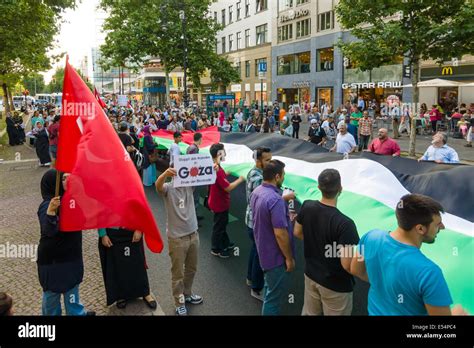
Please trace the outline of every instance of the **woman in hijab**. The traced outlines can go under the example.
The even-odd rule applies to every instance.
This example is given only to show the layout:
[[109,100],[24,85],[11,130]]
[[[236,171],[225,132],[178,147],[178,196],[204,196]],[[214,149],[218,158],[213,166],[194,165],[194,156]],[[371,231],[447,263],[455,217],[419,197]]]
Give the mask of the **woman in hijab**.
[[25,125],[24,125],[22,116],[17,112],[16,113],[15,111],[13,120],[18,131],[19,138],[20,144],[23,144],[24,143],[26,139],[26,135],[24,129]]
[[99,229],[99,252],[103,276],[106,292],[107,306],[115,303],[118,308],[122,309],[126,307],[127,301],[138,298],[143,298],[143,301],[152,309],[157,309],[157,303],[150,294],[142,235],[141,231],[133,231],[122,228],[115,228]]
[[64,304],[67,315],[95,315],[95,312],[87,312],[80,301],[79,292],[79,285],[83,279],[82,236],[81,231],[63,232],[59,231],[59,214],[60,198],[64,192],[66,186],[67,174],[61,175],[62,186],[60,189],[59,196],[55,197],[56,169],[50,169],[43,176],[41,182],[41,192],[43,200],[39,207],[37,212],[40,224],[41,236],[39,243],[37,261],[39,280],[43,290],[42,315],[61,315],[61,295],[64,295]]
[[35,142],[36,153],[38,158],[40,162],[41,167],[49,166],[51,163],[51,158],[49,152],[49,136],[46,130],[41,122],[37,121],[35,126],[35,130],[33,133],[36,139]]
[[146,125],[143,129],[144,136],[142,152],[144,157],[143,170],[143,182],[144,186],[153,186],[157,178],[156,175],[156,165],[150,161],[150,156],[154,154],[157,150],[156,149],[156,145],[153,140],[151,133],[150,126]]
[[19,132],[14,120],[10,113],[7,113],[6,121],[8,137],[9,137],[9,146],[21,145]]

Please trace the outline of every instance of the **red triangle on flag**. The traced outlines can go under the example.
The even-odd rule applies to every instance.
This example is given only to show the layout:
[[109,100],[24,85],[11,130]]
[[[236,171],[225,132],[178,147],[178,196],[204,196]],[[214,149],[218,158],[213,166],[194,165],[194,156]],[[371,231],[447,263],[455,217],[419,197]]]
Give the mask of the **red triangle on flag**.
[[141,180],[134,165],[115,131],[100,106],[98,101],[74,69],[66,61],[63,92],[63,103],[59,129],[58,152],[56,168],[61,171],[70,173],[60,209],[60,231],[71,231],[111,227],[121,227],[132,230],[140,230],[144,235],[145,241],[150,250],[157,253],[162,251],[163,243],[155,220],[145,195]]

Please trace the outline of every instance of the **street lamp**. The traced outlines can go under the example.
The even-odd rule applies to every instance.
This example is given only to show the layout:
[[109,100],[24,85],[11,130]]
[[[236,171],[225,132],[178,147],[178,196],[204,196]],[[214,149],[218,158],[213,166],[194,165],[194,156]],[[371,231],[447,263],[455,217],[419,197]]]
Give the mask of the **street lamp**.
[[184,81],[183,83],[184,87],[184,93],[183,97],[184,101],[184,107],[187,108],[188,106],[188,100],[187,79],[187,50],[186,29],[186,18],[184,10],[180,10],[179,13],[179,17],[182,23],[182,30],[183,32],[181,37],[183,41],[183,59]]

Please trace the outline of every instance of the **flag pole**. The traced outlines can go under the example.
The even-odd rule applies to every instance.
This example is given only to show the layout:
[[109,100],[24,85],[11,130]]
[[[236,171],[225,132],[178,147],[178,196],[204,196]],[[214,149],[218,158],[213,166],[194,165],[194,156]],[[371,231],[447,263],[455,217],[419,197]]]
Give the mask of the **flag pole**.
[[60,175],[61,177],[61,172],[58,170],[56,170],[56,178],[55,193],[55,197],[59,196],[59,193],[61,180]]

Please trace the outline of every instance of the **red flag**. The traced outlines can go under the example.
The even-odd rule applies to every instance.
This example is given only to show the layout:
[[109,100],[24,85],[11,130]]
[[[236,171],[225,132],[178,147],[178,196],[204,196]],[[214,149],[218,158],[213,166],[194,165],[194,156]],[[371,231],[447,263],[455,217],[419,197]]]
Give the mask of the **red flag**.
[[94,86],[94,95],[97,100],[102,108],[108,107],[107,106],[102,99],[96,88]]
[[60,227],[62,231],[73,231],[117,226],[133,230],[138,230],[144,233],[145,241],[152,252],[161,252],[163,245],[160,234],[145,195],[141,180],[129,155],[94,96],[74,69],[66,62],[63,92],[63,105],[59,131],[58,154],[56,166],[58,170],[71,173],[67,181],[67,189],[63,197],[60,212]]

